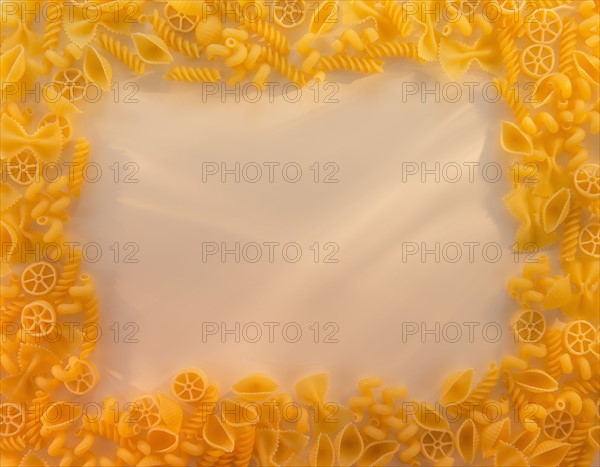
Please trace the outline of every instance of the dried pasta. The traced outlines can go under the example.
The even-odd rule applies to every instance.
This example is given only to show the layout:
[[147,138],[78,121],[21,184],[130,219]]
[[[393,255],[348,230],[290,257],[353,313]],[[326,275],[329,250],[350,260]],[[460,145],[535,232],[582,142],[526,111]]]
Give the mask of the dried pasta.
[[[347,404],[328,401],[329,374],[311,374],[298,382],[293,393],[283,392],[275,378],[252,374],[233,384],[231,398],[223,398],[216,383],[197,368],[185,368],[174,374],[170,394],[159,392],[138,397],[128,406],[108,397],[96,418],[82,414],[76,403],[59,398],[60,390],[78,402],[96,386],[100,377],[92,358],[100,333],[100,304],[92,278],[82,270],[82,250],[58,256],[56,262],[23,260],[3,250],[0,274],[0,318],[2,322],[0,436],[3,465],[170,466],[327,465],[386,465],[400,461],[414,465],[493,462],[497,465],[592,465],[599,449],[600,401],[598,218],[600,211],[600,168],[590,143],[600,130],[598,7],[595,1],[536,0],[521,9],[519,2],[444,1],[445,15],[429,0],[413,2],[356,0],[352,2],[322,1],[311,11],[300,1],[302,17],[291,23],[242,14],[250,2],[229,0],[171,1],[160,12],[152,2],[99,2],[97,20],[86,18],[84,1],[71,5],[61,0],[48,3],[44,18],[41,6],[16,3],[16,14],[2,8],[0,159],[19,165],[0,183],[1,237],[35,247],[67,244],[72,200],[81,195],[85,168],[93,156],[88,140],[75,134],[70,118],[81,110],[88,84],[110,91],[119,72],[139,74],[162,67],[166,80],[234,84],[247,82],[263,90],[275,72],[300,87],[325,80],[329,71],[379,73],[391,60],[407,58],[416,62],[437,62],[451,80],[463,75],[475,60],[490,77],[515,118],[501,122],[499,147],[518,161],[519,171],[533,165],[536,181],[519,172],[505,201],[508,211],[517,219],[516,250],[525,252],[530,241],[539,249],[553,246],[561,252],[539,255],[508,281],[508,292],[519,308],[511,320],[517,348],[474,381],[475,369],[456,370],[442,382],[438,404],[408,400],[405,387],[386,387],[379,378],[363,378]],[[38,82],[49,88],[39,103],[12,93],[14,85],[29,87]],[[49,180],[42,169],[47,165],[71,160],[70,175]],[[49,338],[76,320],[73,342]],[[520,89],[534,83],[533,102],[523,100]],[[496,8],[499,18],[490,19],[486,7]],[[127,3],[133,3],[137,12],[128,16]]]

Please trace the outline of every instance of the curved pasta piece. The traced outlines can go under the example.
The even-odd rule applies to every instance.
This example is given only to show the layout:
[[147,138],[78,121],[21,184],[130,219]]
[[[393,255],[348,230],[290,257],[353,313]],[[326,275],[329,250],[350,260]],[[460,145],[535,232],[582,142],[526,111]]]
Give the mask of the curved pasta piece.
[[168,428],[168,427],[161,425],[149,428],[146,438],[147,441],[153,451],[159,453],[168,453],[172,452],[177,448],[179,440],[178,434]]
[[320,433],[315,443],[311,448],[309,456],[309,465],[312,467],[329,467],[333,466],[335,460],[333,443],[328,435]]
[[514,373],[513,378],[517,385],[526,390],[532,393],[543,393],[556,391],[558,388],[558,382],[547,373],[545,371],[538,369],[531,369],[520,372]]
[[311,375],[304,378],[297,382],[295,386],[295,390],[298,398],[303,403],[311,405],[315,403],[322,403],[324,400],[329,388],[329,377],[328,373],[319,373],[317,374]]
[[279,441],[276,453],[274,459],[277,464],[284,465],[292,458],[302,452],[308,443],[310,437],[296,431],[281,431],[279,434]]
[[206,443],[213,448],[221,450],[225,452],[232,452],[235,445],[235,440],[233,435],[215,414],[208,415],[208,417],[202,431],[203,438]]
[[205,47],[211,44],[219,43],[222,34],[223,24],[218,16],[209,16],[204,20],[199,22],[195,30],[195,36],[197,43]]
[[538,466],[542,467],[551,466],[556,466],[561,465],[562,460],[564,459],[567,453],[571,448],[571,444],[552,440],[548,440],[540,443],[534,450],[529,460],[532,466]]
[[17,83],[25,73],[26,67],[25,49],[20,43],[0,55],[0,81],[2,88],[11,83]]
[[547,104],[556,98],[568,99],[572,96],[573,87],[570,78],[563,74],[556,72],[544,76],[537,80],[533,96],[533,100],[532,104],[534,108],[537,108]]
[[400,448],[400,444],[395,441],[378,441],[369,444],[365,449],[363,454],[357,463],[357,466],[372,467],[380,467],[388,465]]
[[447,378],[442,385],[440,398],[439,402],[445,406],[452,404],[459,404],[467,399],[471,390],[474,373],[474,369],[468,369],[453,373]]
[[506,121],[501,121],[501,144],[503,149],[508,152],[514,154],[529,156],[533,154],[533,143],[530,136],[514,123]]
[[171,430],[175,432],[179,432],[183,422],[183,411],[180,405],[160,392],[158,394],[159,413],[166,426]]
[[354,464],[362,455],[364,451],[364,443],[362,438],[355,423],[347,423],[337,435],[334,442],[334,448],[335,456],[339,465],[342,467],[348,467]]
[[232,385],[232,391],[239,396],[249,400],[260,400],[265,398],[277,391],[279,389],[279,385],[273,380],[267,376],[262,374],[254,374],[248,376]]
[[564,187],[553,194],[545,203],[542,213],[542,222],[545,232],[548,233],[552,232],[557,229],[560,224],[566,219],[570,209],[570,204],[571,192],[568,188]]
[[591,84],[597,86],[600,84],[600,61],[598,58],[586,53],[579,51],[573,52],[573,59],[578,73],[587,81]]
[[529,467],[529,463],[526,458],[525,455],[514,446],[501,440],[498,444],[494,457],[494,465],[497,467]]
[[165,42],[159,37],[157,35],[141,33],[132,33],[131,36],[134,42],[138,55],[144,62],[152,64],[167,64],[172,62],[173,58],[169,51]]
[[508,417],[492,423],[482,429],[481,436],[481,441],[482,453],[484,458],[489,458],[493,456],[499,443],[503,441],[508,443],[510,440],[510,420]]
[[112,82],[112,67],[106,58],[99,54],[97,50],[92,46],[87,47],[83,65],[83,71],[86,77],[89,81],[97,84],[103,91],[108,91]]
[[455,446],[457,451],[463,460],[468,464],[472,464],[476,456],[479,445],[479,433],[476,424],[470,419],[466,419],[458,429],[455,435]]
[[329,30],[332,26],[338,22],[339,12],[340,8],[338,0],[324,0],[313,13],[309,26],[309,32],[317,35],[323,34]]
[[422,428],[432,431],[449,431],[450,427],[448,422],[434,406],[421,402],[415,402],[411,405],[414,409],[414,418],[417,424]]

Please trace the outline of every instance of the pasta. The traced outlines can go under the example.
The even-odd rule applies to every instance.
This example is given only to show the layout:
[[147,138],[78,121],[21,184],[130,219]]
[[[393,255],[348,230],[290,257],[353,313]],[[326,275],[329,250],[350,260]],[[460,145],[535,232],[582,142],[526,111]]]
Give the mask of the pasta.
[[214,69],[199,67],[193,68],[180,66],[172,69],[165,75],[165,79],[177,81],[196,82],[204,82],[215,83],[221,81],[221,76],[218,70]]
[[[117,61],[139,76],[164,64],[166,80],[234,84],[247,82],[263,90],[274,71],[300,87],[325,80],[327,71],[382,72],[384,63],[400,56],[420,62],[437,62],[452,80],[462,75],[475,60],[491,77],[516,118],[501,123],[501,147],[517,160],[518,173],[505,203],[518,222],[516,251],[526,251],[528,241],[540,248],[560,244],[560,270],[555,270],[551,255],[539,255],[508,282],[509,293],[520,308],[510,321],[519,348],[492,366],[475,386],[473,368],[453,372],[442,383],[438,405],[408,401],[405,387],[385,387],[378,378],[363,379],[347,405],[327,401],[329,378],[325,372],[300,379],[293,395],[282,391],[274,378],[252,374],[232,385],[232,399],[222,399],[217,386],[199,368],[185,368],[174,374],[170,395],[160,392],[141,396],[122,408],[115,398],[107,398],[97,419],[82,414],[75,403],[56,398],[59,390],[78,401],[96,387],[100,376],[91,358],[100,334],[99,301],[92,279],[81,270],[82,251],[59,255],[55,260],[26,262],[2,248],[0,319],[17,327],[17,333],[2,331],[0,428],[3,465],[71,465],[99,466],[220,465],[385,465],[398,459],[409,464],[451,465],[456,462],[478,463],[481,455],[497,465],[591,465],[599,446],[599,395],[598,286],[600,169],[588,143],[600,130],[600,102],[598,98],[598,7],[592,0],[569,5],[564,0],[539,0],[524,8],[510,2],[444,2],[447,16],[436,10],[436,2],[352,1],[324,0],[311,10],[301,0],[275,2],[276,20],[244,14],[248,1],[170,1],[158,12],[150,2],[134,2],[138,11],[128,15],[126,2],[100,2],[96,21],[85,16],[85,2],[73,4],[70,17],[62,1],[50,2],[44,18],[39,4],[26,13],[18,1],[16,14],[2,10],[0,157],[10,165],[0,187],[2,217],[0,225],[3,240],[38,247],[66,244],[72,199],[80,195],[91,148],[87,140],[77,136],[71,123],[90,84],[110,91],[118,74]],[[38,81],[48,89],[38,104],[13,93],[15,84],[29,88]],[[43,168],[67,159],[74,163],[70,175],[48,180]],[[52,338],[73,318],[78,323],[72,341]],[[519,90],[534,80],[533,102],[525,102]],[[499,10],[495,21],[485,15],[488,5]],[[536,180],[531,180],[527,168],[533,166]]]
[[[152,25],[153,29],[163,42],[159,47],[165,52],[167,52],[167,46],[172,49],[184,55],[197,58],[201,55],[201,48],[195,43],[189,41],[175,32],[159,14],[158,11],[154,10],[153,14],[147,18],[148,22]],[[165,61],[151,62],[144,60],[148,63],[170,63]],[[138,53],[144,58],[138,48]]]
[[126,65],[134,72],[139,75],[143,75],[145,71],[145,63],[135,54],[132,51],[119,41],[111,36],[103,32],[99,34],[98,41],[99,45],[120,61]]

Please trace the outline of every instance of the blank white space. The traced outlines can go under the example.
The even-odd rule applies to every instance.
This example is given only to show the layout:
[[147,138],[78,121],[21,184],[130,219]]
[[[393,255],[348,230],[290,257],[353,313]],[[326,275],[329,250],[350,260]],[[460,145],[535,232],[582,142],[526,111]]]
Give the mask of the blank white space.
[[[204,103],[198,86],[163,82],[159,75],[143,78],[137,104],[102,102],[88,107],[82,132],[92,140],[93,158],[104,170],[102,181],[87,185],[73,216],[72,232],[80,242],[98,242],[105,253],[99,262],[85,266],[96,278],[101,304],[104,335],[98,346],[97,360],[104,380],[98,391],[129,395],[161,388],[180,366],[199,366],[224,388],[248,372],[268,372],[289,389],[294,380],[312,371],[331,370],[333,393],[350,395],[358,378],[379,375],[392,385],[409,384],[412,394],[433,398],[445,373],[471,366],[481,373],[491,360],[497,360],[511,343],[506,324],[514,309],[504,289],[507,277],[519,269],[508,248],[515,228],[500,200],[510,187],[506,174],[498,183],[486,183],[477,170],[474,184],[468,182],[466,166],[459,183],[420,183],[418,176],[402,184],[402,163],[424,161],[428,163],[499,162],[506,172],[508,165],[498,150],[499,121],[505,108],[482,101],[438,104],[431,97],[425,105],[416,96],[403,103],[401,81],[426,81],[436,78],[404,62],[383,74],[340,84],[337,104],[315,103],[310,90],[293,105],[278,97],[275,103],[221,103],[215,97]],[[201,242],[298,242],[303,248],[303,259],[294,265],[283,262],[236,263],[202,262]],[[201,182],[202,162],[296,162],[305,170],[300,183],[282,183],[279,171],[276,184]],[[305,333],[299,344],[286,343],[277,330],[275,343],[268,343],[266,335],[258,344],[222,342],[216,337],[201,342],[202,322],[224,322],[233,327],[235,322],[298,322]],[[484,262],[480,246],[475,248],[475,261],[421,263],[415,258],[402,263],[402,242],[501,244],[504,248],[500,262]],[[473,344],[465,335],[456,343],[435,343],[431,334],[423,344],[418,336],[401,342],[402,322],[426,322],[430,328],[452,322],[477,322]],[[336,242],[340,247],[338,264],[314,264],[309,246],[314,243]],[[340,168],[338,184],[313,183],[309,165],[334,161]],[[139,264],[115,264],[109,246],[115,242],[137,242]],[[138,184],[113,183],[109,165],[131,161],[139,165]],[[138,323],[137,344],[114,343],[108,326],[114,323]],[[336,344],[314,343],[310,324],[334,322],[339,326]],[[482,325],[499,322],[505,334],[499,343],[484,342]]]

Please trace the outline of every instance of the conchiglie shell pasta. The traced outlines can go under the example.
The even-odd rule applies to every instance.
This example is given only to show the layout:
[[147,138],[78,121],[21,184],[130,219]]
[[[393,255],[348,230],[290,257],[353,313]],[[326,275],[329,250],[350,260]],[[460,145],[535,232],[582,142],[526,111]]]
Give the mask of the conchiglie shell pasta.
[[502,121],[501,126],[501,144],[503,149],[509,153],[521,155],[529,155],[533,154],[533,144],[530,136],[527,134],[520,128],[512,122]]
[[172,62],[173,58],[170,53],[166,44],[160,37],[152,34],[136,33],[132,33],[131,36],[134,42],[138,54],[144,62],[152,64],[167,64]]
[[311,467],[331,467],[334,463],[334,447],[330,437],[326,434],[320,433],[315,443],[311,448],[309,456],[309,463]]
[[472,383],[474,372],[473,368],[453,373],[447,378],[442,385],[441,391],[440,402],[444,406],[452,404],[458,404],[464,401],[468,396],[471,390]]
[[100,55],[96,49],[90,46],[86,50],[83,67],[84,74],[89,81],[98,85],[102,90],[107,91],[110,87],[112,80],[112,69],[110,64],[107,59]]
[[281,431],[279,435],[279,442],[274,461],[281,466],[285,464],[296,455],[303,451],[309,440],[308,436],[296,431]]
[[573,295],[569,276],[557,279],[547,291],[543,304],[543,308],[547,310],[560,307],[570,302]]
[[266,375],[258,374],[250,375],[235,383],[232,387],[233,392],[243,398],[251,400],[260,400],[265,398],[277,391],[279,389],[279,385],[273,380]]
[[148,431],[146,439],[153,452],[162,453],[170,453],[176,449],[179,441],[178,435],[167,427],[162,425],[150,428]]
[[364,451],[364,443],[362,438],[355,423],[347,423],[336,436],[334,444],[334,451],[338,464],[342,467],[351,466],[361,457]]
[[569,443],[560,442],[555,440],[548,440],[540,443],[534,450],[529,460],[532,467],[544,467],[559,466],[571,447]]
[[25,52],[23,45],[20,44],[13,47],[1,55],[0,56],[0,82],[3,88],[8,84],[18,82],[25,72],[26,67]]
[[512,445],[514,446],[522,452],[527,455],[533,450],[538,440],[541,431],[539,427],[535,430],[530,431],[526,429],[514,437],[513,437],[512,441]]
[[211,44],[218,43],[221,37],[223,26],[219,16],[209,16],[204,20],[199,22],[195,30],[195,36],[197,43],[205,47]]
[[455,435],[455,446],[457,451],[461,457],[467,464],[471,464],[474,460],[479,446],[479,434],[476,424],[470,419],[466,419],[458,429]]
[[381,467],[389,464],[400,447],[399,443],[395,441],[381,441],[377,442],[373,442],[366,447],[363,454],[357,464],[358,466],[365,467]]
[[542,213],[542,222],[545,232],[548,233],[552,232],[557,229],[559,225],[563,222],[569,213],[571,193],[569,189],[565,187],[557,191],[548,199],[544,205]]
[[171,430],[175,432],[179,432],[183,421],[183,411],[180,405],[160,392],[158,394],[159,412],[166,426]]
[[213,448],[228,452],[233,452],[235,441],[233,436],[226,427],[216,415],[212,414],[207,419],[202,430],[203,438],[206,443]]
[[528,391],[536,394],[556,391],[558,388],[558,382],[543,370],[536,369],[532,369],[513,374],[513,377],[515,381],[519,386]]
[[509,442],[510,438],[510,418],[504,418],[485,427],[481,433],[481,445],[483,453],[483,457],[486,458],[492,457],[500,441]]
[[523,453],[514,446],[503,441],[498,443],[498,445],[494,457],[494,465],[497,467],[528,467],[529,463]]
[[337,23],[337,19],[339,14],[339,8],[338,0],[324,0],[314,12],[311,19],[309,27],[309,32],[318,35],[322,34],[328,31],[333,25]]
[[431,405],[420,402],[415,402],[411,404],[414,411],[414,417],[417,424],[422,428],[433,431],[448,431],[450,428],[448,421]]
[[578,73],[591,84],[598,86],[600,83],[599,79],[600,73],[600,60],[593,56],[577,50],[573,55],[574,60]]
[[316,402],[322,402],[328,390],[328,373],[319,373],[304,378],[297,382],[295,386],[295,390],[299,400],[304,403],[308,404],[312,404]]

